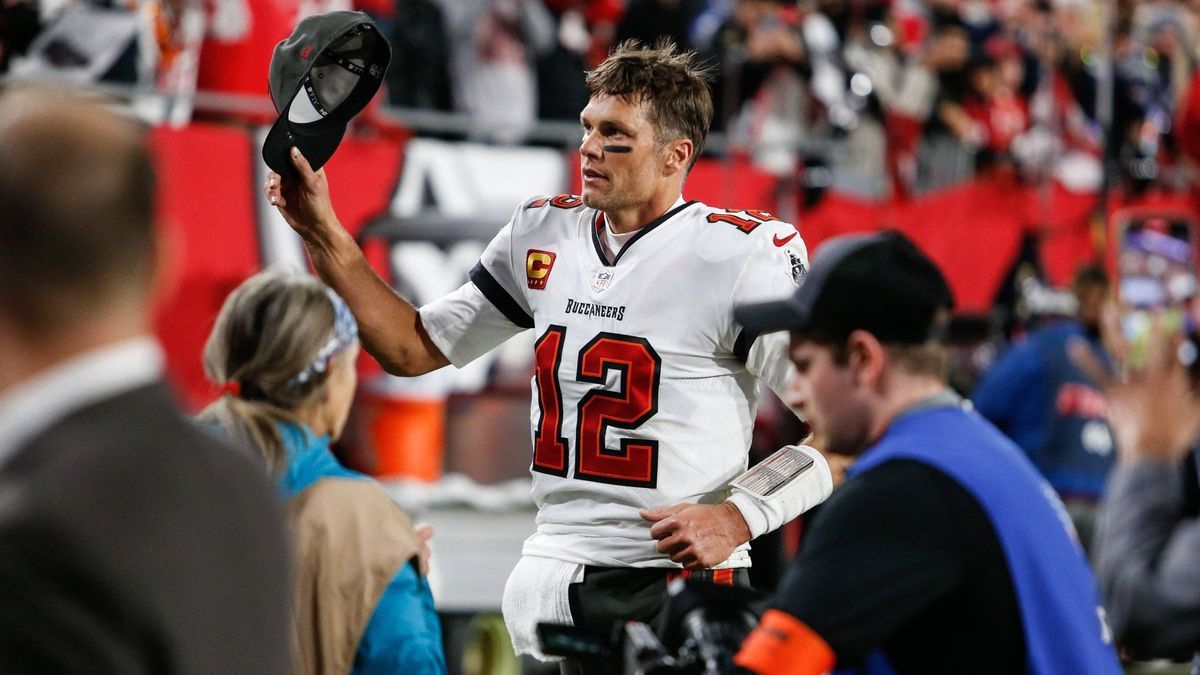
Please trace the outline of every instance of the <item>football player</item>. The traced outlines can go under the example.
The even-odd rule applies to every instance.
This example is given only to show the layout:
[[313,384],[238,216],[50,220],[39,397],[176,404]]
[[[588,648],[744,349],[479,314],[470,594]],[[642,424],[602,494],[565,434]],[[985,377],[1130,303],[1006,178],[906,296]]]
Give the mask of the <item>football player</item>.
[[716,208],[681,197],[684,180],[705,143],[713,112],[706,74],[671,45],[647,49],[625,43],[586,78],[592,98],[581,114],[581,195],[535,196],[517,207],[508,224],[495,236],[461,288],[419,309],[413,307],[376,276],[332,210],[324,171],[313,172],[299,151],[292,151],[299,179],[268,175],[266,195],[303,239],[317,273],[354,308],[365,348],[393,375],[417,375],[451,364],[460,367],[530,328],[536,336],[531,418],[533,497],[538,507],[537,530],[524,544],[523,557],[507,582],[502,609],[518,653],[537,653],[536,623],[566,623],[607,633],[615,620],[653,620],[663,607],[667,580],[682,574],[719,583],[748,583],[749,540],[783,524],[827,497],[832,486],[826,461],[811,448],[788,446],[745,476],[760,381],[782,396],[793,374],[786,335],[751,335],[732,320],[734,304],[788,296],[805,277],[808,253],[796,229],[766,212]]

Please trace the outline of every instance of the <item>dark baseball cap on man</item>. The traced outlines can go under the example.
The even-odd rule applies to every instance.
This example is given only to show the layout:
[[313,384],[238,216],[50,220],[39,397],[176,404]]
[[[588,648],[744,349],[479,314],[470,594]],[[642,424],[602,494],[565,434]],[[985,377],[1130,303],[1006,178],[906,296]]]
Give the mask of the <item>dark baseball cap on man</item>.
[[275,47],[269,71],[269,91],[279,117],[268,133],[262,149],[263,158],[269,167],[281,175],[290,176],[296,174],[288,155],[292,146],[297,146],[315,171],[324,165],[339,145],[349,121],[365,107],[380,87],[390,59],[391,47],[369,17],[362,12],[335,11],[307,17],[299,22],[292,34]]
[[942,311],[954,306],[951,291],[938,267],[900,232],[889,231],[868,235],[853,235],[832,239],[819,249],[807,277],[791,297],[779,301],[737,306],[734,319],[752,336],[784,329],[839,340],[855,330],[865,330],[885,344],[919,344],[936,336]]

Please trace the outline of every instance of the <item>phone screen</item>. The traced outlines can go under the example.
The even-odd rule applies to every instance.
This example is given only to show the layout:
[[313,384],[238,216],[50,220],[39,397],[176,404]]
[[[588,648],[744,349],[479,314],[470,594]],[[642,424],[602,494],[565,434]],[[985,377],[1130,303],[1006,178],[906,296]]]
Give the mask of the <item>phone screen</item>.
[[1186,307],[1197,291],[1195,235],[1195,226],[1190,216],[1185,214],[1140,213],[1127,215],[1118,220],[1116,262],[1118,277],[1117,290],[1122,307],[1121,326],[1131,350],[1129,356],[1132,366],[1141,363],[1155,314],[1161,314],[1164,328],[1171,331],[1180,330],[1187,334],[1195,330]]
[[1129,310],[1147,310],[1177,308],[1195,294],[1197,288],[1191,223],[1183,218],[1159,217],[1130,218],[1121,229],[1117,264],[1119,273],[1118,290],[1122,304]]

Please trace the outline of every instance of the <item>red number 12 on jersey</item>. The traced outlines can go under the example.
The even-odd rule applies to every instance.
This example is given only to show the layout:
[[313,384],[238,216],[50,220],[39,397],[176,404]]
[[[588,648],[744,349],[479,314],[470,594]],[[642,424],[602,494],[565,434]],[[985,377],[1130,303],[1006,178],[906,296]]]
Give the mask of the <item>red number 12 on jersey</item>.
[[[596,388],[586,393],[578,403],[575,445],[578,451],[573,477],[583,480],[639,487],[656,487],[659,441],[647,439],[623,439],[618,449],[605,448],[604,441],[608,428],[634,429],[645,423],[657,412],[662,360],[644,338],[601,332],[579,351],[576,381],[604,385],[610,372],[615,370],[621,374],[621,383],[614,392]],[[537,341],[535,347],[535,379],[541,416],[535,432],[533,471],[565,477],[568,472],[568,440],[562,436],[563,404],[559,377],[566,327],[553,325]]]

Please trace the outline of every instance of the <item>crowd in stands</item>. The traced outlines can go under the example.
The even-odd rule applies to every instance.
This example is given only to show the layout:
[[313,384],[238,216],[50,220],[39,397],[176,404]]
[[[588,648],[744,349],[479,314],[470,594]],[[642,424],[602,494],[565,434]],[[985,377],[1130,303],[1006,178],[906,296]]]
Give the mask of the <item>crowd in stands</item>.
[[[102,60],[88,69],[89,77],[170,87],[264,95],[262,79],[270,49],[303,14],[334,9],[363,9],[379,22],[395,46],[387,97],[394,106],[460,112],[472,116],[472,135],[483,140],[520,143],[537,120],[574,120],[587,99],[582,76],[622,40],[635,39],[649,45],[663,38],[704,55],[713,70],[717,128],[723,130],[764,169],[786,177],[815,156],[835,164],[837,188],[867,197],[893,197],[948,186],[983,171],[1011,172],[1034,182],[1051,177],[1072,190],[1097,190],[1103,181],[1101,155],[1114,159],[1123,181],[1138,190],[1152,184],[1179,187],[1190,175],[1178,157],[1200,155],[1200,139],[1177,122],[1200,115],[1191,87],[1200,43],[1200,7],[1181,0],[1115,3],[1111,31],[1106,31],[1104,4],[1095,0],[1015,0],[1010,2],[886,0],[380,0],[269,3],[244,0],[63,1],[7,0],[0,16],[0,73],[38,64],[67,68]],[[70,33],[84,9],[93,17],[125,12],[142,32],[117,31],[124,53]],[[1112,64],[1113,96],[1105,96],[1106,64]]]

